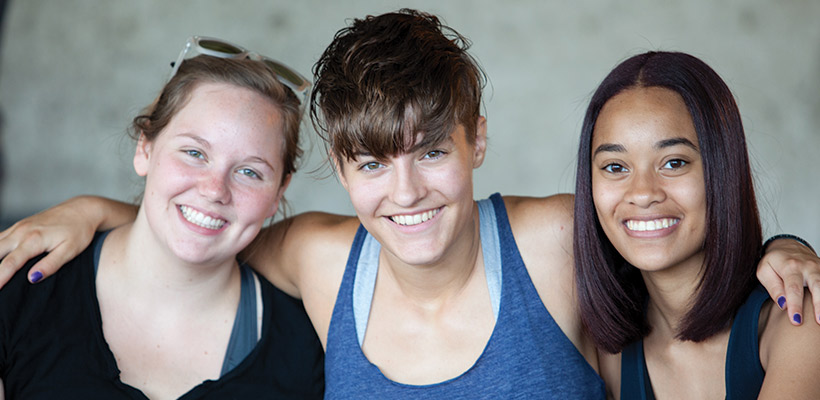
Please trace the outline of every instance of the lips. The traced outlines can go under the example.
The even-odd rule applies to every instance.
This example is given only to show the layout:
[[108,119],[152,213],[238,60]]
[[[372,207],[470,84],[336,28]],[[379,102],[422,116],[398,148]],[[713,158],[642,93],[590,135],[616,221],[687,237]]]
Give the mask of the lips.
[[417,225],[427,221],[434,217],[439,211],[439,209],[433,209],[418,214],[398,215],[391,216],[390,219],[394,222],[400,225],[407,226]]
[[207,229],[218,230],[228,221],[222,219],[210,217],[188,206],[180,205],[179,208],[183,216],[188,222]]
[[655,231],[665,229],[675,225],[681,221],[677,218],[658,218],[660,219],[648,220],[628,220],[624,222],[628,230],[639,232]]

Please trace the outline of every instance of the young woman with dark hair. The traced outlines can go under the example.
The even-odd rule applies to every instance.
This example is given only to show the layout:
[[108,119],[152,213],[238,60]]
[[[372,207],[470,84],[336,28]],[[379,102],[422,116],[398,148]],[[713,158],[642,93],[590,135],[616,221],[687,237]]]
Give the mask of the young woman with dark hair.
[[684,53],[650,52],[630,58],[616,67],[602,82],[592,98],[585,117],[578,154],[574,247],[580,314],[587,331],[601,350],[600,372],[612,397],[625,399],[661,397],[706,398],[756,398],[758,394],[792,398],[818,398],[820,386],[812,376],[820,365],[820,357],[812,350],[820,345],[820,325],[795,328],[787,315],[779,312],[755,278],[755,267],[761,255],[761,231],[741,118],[732,94],[720,77],[702,61]]

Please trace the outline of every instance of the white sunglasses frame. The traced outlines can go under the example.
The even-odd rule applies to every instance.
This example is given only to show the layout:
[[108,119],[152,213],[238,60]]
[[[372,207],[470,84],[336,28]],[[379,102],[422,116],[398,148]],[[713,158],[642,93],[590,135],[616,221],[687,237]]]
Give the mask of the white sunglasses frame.
[[[278,61],[271,58],[249,50],[243,47],[222,39],[204,36],[192,36],[187,41],[180,53],[176,61],[171,64],[173,68],[169,77],[169,80],[175,76],[180,66],[188,54],[192,50],[205,55],[221,58],[241,59],[245,58],[262,62],[269,66],[276,76],[278,81],[285,85],[295,93],[302,103],[300,108],[304,109],[310,90],[311,82],[292,68]],[[205,47],[200,44],[204,41],[209,41],[232,47],[241,52],[235,53],[225,52]],[[300,82],[296,82],[293,78],[297,78]],[[286,74],[291,76],[282,76]]]

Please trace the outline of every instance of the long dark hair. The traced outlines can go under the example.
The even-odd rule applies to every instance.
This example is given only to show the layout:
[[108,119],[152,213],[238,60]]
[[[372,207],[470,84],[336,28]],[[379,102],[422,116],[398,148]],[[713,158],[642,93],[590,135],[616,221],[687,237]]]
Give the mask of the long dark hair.
[[677,52],[649,52],[631,57],[617,66],[601,83],[594,94],[587,109],[581,134],[576,175],[574,246],[577,285],[582,322],[597,345],[608,352],[617,353],[626,345],[647,335],[651,329],[643,313],[648,294],[639,271],[624,260],[605,235],[597,218],[591,187],[591,142],[596,121],[602,108],[611,98],[625,90],[638,87],[663,87],[679,94],[688,108],[696,131],[703,164],[706,193],[706,234],[703,246],[705,254],[701,282],[676,336],[681,340],[702,341],[725,328],[756,284],[755,265],[759,256],[762,236],[742,123],[738,108],[728,87],[715,71],[697,57]]

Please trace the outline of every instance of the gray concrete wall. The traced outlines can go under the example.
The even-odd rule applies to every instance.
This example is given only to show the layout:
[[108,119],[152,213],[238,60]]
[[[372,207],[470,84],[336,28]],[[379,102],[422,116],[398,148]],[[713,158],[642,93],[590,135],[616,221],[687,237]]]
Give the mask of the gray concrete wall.
[[[0,217],[7,220],[39,211],[73,195],[91,193],[129,200],[139,193],[140,184],[131,167],[133,144],[125,137],[125,128],[138,110],[153,99],[187,37],[195,33],[228,39],[282,60],[306,74],[334,34],[348,19],[409,6],[433,12],[474,41],[473,51],[490,77],[485,103],[489,123],[490,149],[485,165],[476,173],[476,197],[499,191],[506,194],[541,195],[573,190],[575,153],[583,111],[593,89],[613,66],[630,55],[650,49],[681,50],[703,58],[723,76],[736,95],[746,125],[766,234],[786,231],[803,236],[820,248],[820,175],[816,161],[820,140],[820,2],[812,0],[594,1],[387,1],[365,0],[342,2],[311,0],[188,1],[10,0],[3,29],[0,74],[0,105],[5,115],[2,143],[5,156]],[[287,194],[295,213],[315,209],[351,213],[349,201],[335,179],[307,173],[321,163],[322,155],[314,140],[314,147]]]

